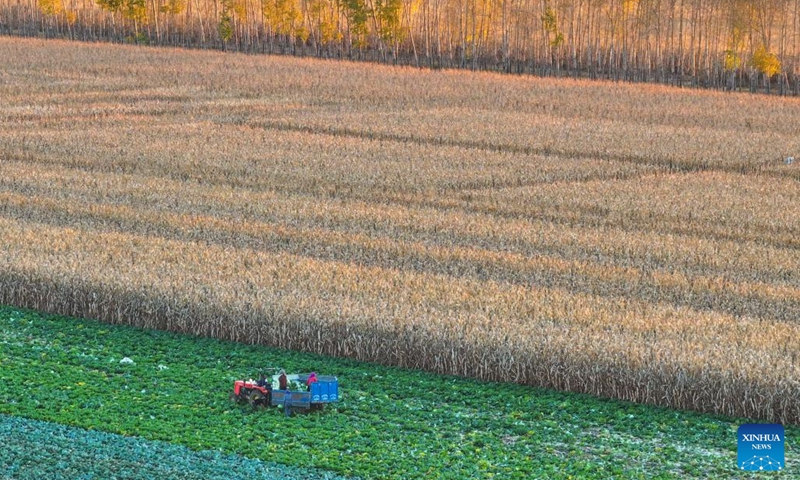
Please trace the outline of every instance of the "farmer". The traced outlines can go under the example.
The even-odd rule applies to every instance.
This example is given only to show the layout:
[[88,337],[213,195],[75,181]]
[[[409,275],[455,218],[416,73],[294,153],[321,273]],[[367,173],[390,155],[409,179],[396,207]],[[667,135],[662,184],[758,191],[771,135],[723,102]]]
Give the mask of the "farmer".
[[312,372],[309,376],[306,383],[309,391],[311,390],[311,386],[312,384],[317,382],[318,380],[315,372]]
[[281,369],[279,373],[279,390],[287,390],[287,385],[288,383],[286,374],[284,369]]

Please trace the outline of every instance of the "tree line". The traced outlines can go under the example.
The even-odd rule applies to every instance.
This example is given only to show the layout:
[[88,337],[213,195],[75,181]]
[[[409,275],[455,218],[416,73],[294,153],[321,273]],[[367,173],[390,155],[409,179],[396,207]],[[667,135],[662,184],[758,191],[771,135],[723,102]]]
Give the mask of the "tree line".
[[664,83],[674,85],[800,95],[800,0],[0,0],[0,33],[194,47],[365,60],[439,68],[463,68],[543,75]]

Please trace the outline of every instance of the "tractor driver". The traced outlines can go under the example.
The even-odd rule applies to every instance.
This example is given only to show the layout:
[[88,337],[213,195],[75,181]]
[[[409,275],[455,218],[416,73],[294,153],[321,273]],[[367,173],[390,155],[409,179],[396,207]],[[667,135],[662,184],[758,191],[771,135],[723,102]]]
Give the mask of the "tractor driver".
[[266,398],[264,400],[265,405],[271,405],[272,388],[272,384],[267,380],[266,376],[262,373],[258,381],[257,380],[257,385],[265,389]]

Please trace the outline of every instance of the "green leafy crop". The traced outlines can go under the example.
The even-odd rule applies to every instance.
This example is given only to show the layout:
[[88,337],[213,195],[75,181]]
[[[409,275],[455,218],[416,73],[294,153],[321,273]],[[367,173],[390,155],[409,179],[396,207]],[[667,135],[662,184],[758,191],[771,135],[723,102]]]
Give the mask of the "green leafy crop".
[[106,479],[146,480],[155,479],[186,480],[229,480],[233,478],[246,478],[250,480],[338,480],[343,478],[333,474],[305,468],[290,467],[208,450],[197,452],[182,446],[72,427],[46,422],[4,415],[0,415],[0,435],[3,447],[0,451],[0,478],[45,478],[49,480]]

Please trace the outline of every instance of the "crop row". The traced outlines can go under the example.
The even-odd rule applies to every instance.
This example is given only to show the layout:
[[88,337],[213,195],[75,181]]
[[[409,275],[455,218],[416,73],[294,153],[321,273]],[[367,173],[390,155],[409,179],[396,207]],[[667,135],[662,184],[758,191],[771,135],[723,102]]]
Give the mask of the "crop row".
[[[395,141],[368,141],[307,132],[274,132],[233,125],[216,125],[208,120],[194,125],[176,124],[143,126],[119,129],[112,123],[100,128],[94,125],[77,126],[69,123],[69,128],[43,128],[37,125],[0,133],[0,137],[10,155],[48,165],[61,165],[99,172],[123,172],[259,190],[322,195],[333,197],[362,197],[371,201],[377,197],[426,198],[436,195],[453,195],[463,190],[515,187],[561,181],[579,181],[626,178],[649,172],[658,171],[657,167],[608,162],[597,159],[567,159],[503,152],[492,152],[455,146],[409,145]],[[114,158],[114,162],[98,162],[98,158]]]
[[[4,447],[0,450],[0,479],[48,478],[52,480],[99,479],[132,480],[146,480],[156,478],[167,478],[177,480],[224,480],[232,477],[259,480],[285,479],[338,480],[343,478],[332,473],[268,463],[231,454],[222,454],[218,451],[196,451],[180,445],[67,426],[55,423],[9,416],[0,414],[0,439]],[[61,389],[65,385],[51,385],[55,389]]]
[[[0,165],[4,177],[0,181],[4,192],[29,197],[31,203],[50,200],[55,204],[84,203],[87,209],[95,204],[128,205],[131,209],[228,219],[247,219],[252,222],[362,234],[445,245],[457,245],[519,253],[528,256],[545,253],[566,258],[594,257],[625,266],[671,268],[689,272],[724,274],[733,278],[779,280],[796,285],[800,262],[792,250],[798,213],[785,205],[790,204],[794,183],[739,176],[671,177],[642,178],[635,183],[648,183],[648,196],[637,196],[634,184],[618,185],[616,194],[600,198],[588,189],[604,188],[602,183],[582,184],[553,191],[551,197],[514,202],[513,197],[493,204],[479,193],[472,195],[480,209],[457,197],[438,198],[435,205],[395,203],[295,195],[210,184],[207,178],[200,184],[147,175],[89,172],[68,168],[9,162]],[[683,205],[671,193],[672,186],[696,193],[705,192],[706,197]],[[636,210],[628,209],[624,200],[638,203]],[[754,222],[764,227],[742,232]],[[735,196],[729,193],[734,189],[741,189]],[[768,188],[768,196],[760,196]]]
[[[220,124],[243,124],[281,130],[298,129],[360,137],[400,138],[415,142],[561,154],[581,158],[600,157],[686,169],[760,170],[797,178],[797,169],[782,169],[781,159],[800,150],[793,120],[798,116],[798,101],[704,92],[677,93],[666,87],[602,84],[444,72],[431,72],[283,59],[234,56],[167,50],[149,53],[125,50],[123,56],[102,47],[79,47],[55,42],[48,45],[51,54],[30,53],[36,49],[31,43],[16,46],[6,39],[0,50],[15,78],[7,80],[8,103],[5,109],[12,120],[39,127],[43,124],[73,126],[77,122],[110,122],[190,116],[193,124],[204,119]],[[27,103],[32,99],[44,102],[37,108]]]
[[[735,203],[760,198],[747,192],[732,197],[726,205],[704,214],[697,209],[682,216],[678,205],[672,213],[687,232],[683,236],[631,231],[625,224],[626,210],[606,199],[608,226],[570,226],[568,216],[574,216],[575,223],[593,223],[583,208],[562,208],[561,222],[497,219],[475,212],[464,214],[420,208],[369,204],[358,201],[318,200],[305,197],[236,190],[229,187],[190,185],[135,175],[124,176],[83,172],[64,168],[8,163],[0,168],[14,182],[0,182],[0,213],[9,218],[98,230],[126,232],[242,248],[285,253],[391,269],[424,272],[518,284],[544,286],[604,296],[634,298],[768,319],[793,320],[800,310],[796,273],[800,268],[791,248],[778,248],[716,239],[712,231],[708,240],[686,238],[694,227],[681,219],[693,215],[700,217],[697,228],[713,222],[712,215],[726,209],[735,216]],[[760,220],[766,225],[776,225],[773,243],[784,244],[777,230],[785,230],[786,242],[792,244],[791,229],[778,225],[793,225],[795,215],[763,207],[776,218]],[[719,236],[733,235],[741,242],[747,233],[719,220]],[[669,207],[651,211],[644,201],[637,218],[664,218]],[[701,192],[700,182],[668,177],[661,181]],[[618,186],[619,196],[627,198],[631,189]],[[514,201],[501,203],[497,209],[512,209]],[[789,187],[772,189],[788,196]],[[719,181],[736,182],[736,178],[723,177]],[[588,195],[579,195],[573,201],[577,203]]]
[[[148,182],[168,184],[184,183],[216,186],[244,197],[258,193],[304,194],[337,199],[356,199],[368,203],[394,203],[407,206],[453,209],[496,216],[546,220],[563,224],[608,227],[728,239],[741,242],[754,241],[789,247],[798,246],[797,209],[790,208],[797,180],[713,173],[667,176],[658,167],[588,159],[580,160],[519,154],[496,153],[453,147],[415,147],[392,141],[341,140],[327,135],[285,133],[275,136],[245,128],[205,124],[191,128],[181,125],[117,132],[110,125],[100,131],[94,128],[0,133],[9,156],[42,166],[6,167],[17,178],[59,175],[59,167],[77,168],[96,174],[116,190],[133,188],[107,174],[123,172],[146,177]],[[107,163],[99,158],[115,158]]]

